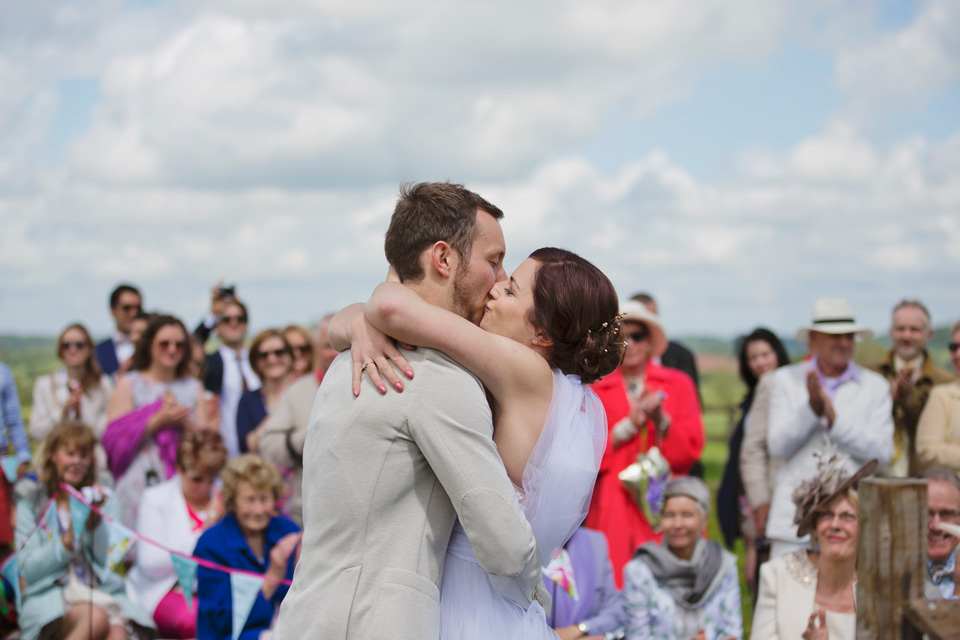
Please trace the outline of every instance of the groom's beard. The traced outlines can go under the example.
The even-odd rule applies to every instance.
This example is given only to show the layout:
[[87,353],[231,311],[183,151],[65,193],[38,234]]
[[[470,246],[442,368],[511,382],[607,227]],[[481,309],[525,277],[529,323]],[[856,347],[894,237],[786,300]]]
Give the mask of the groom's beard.
[[453,307],[454,312],[468,320],[474,324],[479,325],[484,313],[484,308],[486,299],[485,295],[470,291],[467,281],[465,269],[459,267],[453,283]]

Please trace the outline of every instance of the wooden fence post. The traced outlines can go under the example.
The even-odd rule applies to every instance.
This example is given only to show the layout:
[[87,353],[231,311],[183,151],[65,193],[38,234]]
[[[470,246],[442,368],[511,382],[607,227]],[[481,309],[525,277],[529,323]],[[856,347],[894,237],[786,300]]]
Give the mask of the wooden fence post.
[[923,480],[864,478],[859,484],[859,539],[857,573],[857,640],[885,640],[918,639],[922,637],[904,617],[905,609],[909,601],[923,596],[926,554],[927,512],[927,486]]

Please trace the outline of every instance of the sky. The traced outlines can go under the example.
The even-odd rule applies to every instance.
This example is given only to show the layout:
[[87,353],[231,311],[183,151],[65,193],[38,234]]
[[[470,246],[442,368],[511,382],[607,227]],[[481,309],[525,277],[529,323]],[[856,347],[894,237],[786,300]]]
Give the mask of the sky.
[[193,325],[209,305],[209,289],[223,278],[250,307],[252,330],[294,322],[310,324],[329,311],[366,298],[387,271],[381,243],[401,182],[447,180],[462,183],[503,209],[508,271],[539,246],[563,246],[603,268],[624,298],[641,290],[655,294],[668,334],[733,336],[763,325],[789,336],[809,322],[816,297],[844,296],[861,322],[885,334],[893,305],[905,296],[923,300],[939,326],[960,318],[960,4],[954,0],[590,0],[387,1],[383,0],[34,0],[0,5],[0,334],[51,335],[78,319],[100,336],[112,329],[106,297],[118,282],[133,282],[143,290],[147,310],[171,311]]

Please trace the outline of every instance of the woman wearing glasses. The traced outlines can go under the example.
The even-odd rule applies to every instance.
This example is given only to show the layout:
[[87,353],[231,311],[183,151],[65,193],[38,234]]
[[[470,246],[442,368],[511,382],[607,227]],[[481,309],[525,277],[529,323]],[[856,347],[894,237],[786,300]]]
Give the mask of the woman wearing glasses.
[[280,396],[290,381],[290,374],[294,361],[293,351],[284,334],[275,329],[266,329],[257,335],[250,346],[249,357],[251,366],[261,382],[261,388],[244,392],[239,401],[236,421],[237,435],[241,453],[258,452],[257,429],[278,401]]
[[655,360],[666,350],[667,340],[658,318],[640,303],[632,300],[621,304],[623,330],[628,344],[621,368],[592,385],[605,409],[609,430],[607,442],[585,526],[603,532],[607,537],[617,587],[623,589],[623,569],[639,547],[657,536],[641,509],[621,483],[618,474],[637,460],[637,456],[657,446],[675,475],[684,475],[699,458],[704,445],[704,436],[699,403],[692,380],[685,373],[662,366]]
[[189,376],[190,354],[188,334],[181,321],[172,316],[159,314],[152,317],[133,354],[133,370],[119,379],[108,408],[108,426],[102,439],[110,467],[117,481],[116,495],[120,503],[121,519],[127,526],[135,527],[138,504],[146,487],[166,480],[175,473],[176,455],[181,431],[205,429],[207,412],[202,405],[203,389],[199,380]]
[[[945,466],[960,475],[960,380],[933,387],[919,419],[917,429],[917,456],[924,467]],[[951,326],[951,340],[948,346],[955,371],[960,377],[960,319]]]
[[42,442],[54,425],[66,420],[78,421],[91,427],[98,438],[102,436],[107,423],[107,409],[113,386],[110,376],[103,374],[95,357],[93,342],[86,328],[80,324],[71,324],[62,331],[57,342],[57,356],[64,365],[57,372],[37,377],[33,390],[33,400],[30,418],[29,435],[34,442]]
[[296,379],[302,376],[313,372],[314,364],[314,353],[310,335],[306,330],[297,325],[290,325],[283,329],[283,336],[292,350],[293,364],[289,377],[291,381]]

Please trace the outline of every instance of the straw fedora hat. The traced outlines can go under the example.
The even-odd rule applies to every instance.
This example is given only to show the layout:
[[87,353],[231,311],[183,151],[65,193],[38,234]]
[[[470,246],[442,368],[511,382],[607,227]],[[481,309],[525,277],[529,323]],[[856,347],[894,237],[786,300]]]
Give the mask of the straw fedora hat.
[[831,334],[853,334],[862,339],[870,339],[873,335],[872,330],[856,322],[852,309],[847,301],[841,298],[821,298],[814,303],[812,324],[800,329],[796,335],[797,342],[808,343],[810,331]]
[[651,353],[652,357],[659,357],[665,352],[668,343],[666,335],[657,315],[649,311],[642,303],[632,300],[628,300],[620,303],[621,318],[621,322],[636,322],[646,325],[650,333],[652,346]]

